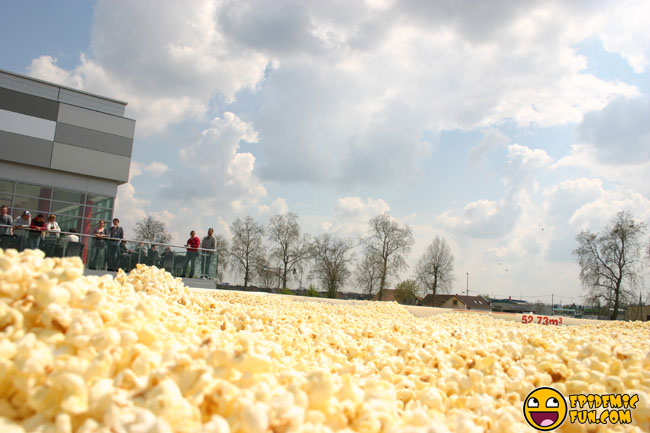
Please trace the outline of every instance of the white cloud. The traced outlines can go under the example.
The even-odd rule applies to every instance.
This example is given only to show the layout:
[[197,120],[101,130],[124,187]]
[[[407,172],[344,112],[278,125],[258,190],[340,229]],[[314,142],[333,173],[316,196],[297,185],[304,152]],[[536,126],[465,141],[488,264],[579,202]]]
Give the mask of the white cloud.
[[250,124],[241,120],[234,113],[225,112],[222,118],[213,119],[208,129],[204,130],[200,139],[193,144],[179,150],[179,160],[185,167],[170,171],[167,177],[170,181],[160,188],[164,198],[174,201],[192,202],[195,207],[210,210],[215,209],[240,211],[248,207],[256,205],[260,199],[267,195],[266,189],[256,176],[255,169],[255,158],[251,153],[239,151],[241,141],[255,142],[257,138],[254,130]]
[[650,222],[650,199],[643,195],[632,190],[627,190],[615,189],[611,190],[603,191],[602,195],[595,200],[582,206],[574,212],[569,221],[571,225],[579,231],[584,230],[598,231],[602,230],[618,212],[625,210],[630,212],[635,219],[642,221],[646,223]]
[[[341,2],[239,2],[204,0],[181,5],[175,2],[142,1],[136,2],[100,0],[96,5],[90,52],[83,56],[78,67],[71,71],[62,70],[50,56],[33,60],[31,74],[129,101],[128,114],[138,119],[138,134],[161,131],[188,118],[202,119],[214,103],[235,101],[242,90],[251,90],[259,100],[259,108],[250,114],[264,154],[263,179],[375,184],[418,176],[420,161],[433,153],[433,145],[422,137],[428,131],[486,127],[511,119],[520,125],[552,125],[580,121],[584,113],[602,108],[615,97],[638,95],[638,88],[621,82],[608,82],[583,72],[587,63],[572,47],[601,28],[607,9],[561,3],[503,1],[480,7],[474,2],[445,2],[433,6],[413,1],[345,4]],[[631,17],[635,4],[619,8],[614,2],[611,8]],[[240,165],[248,168],[252,160],[243,154],[236,157]],[[634,25],[630,30],[632,35],[644,35],[643,27]],[[609,24],[608,35],[623,24]]]
[[556,168],[576,168],[585,170],[593,175],[614,183],[622,188],[638,191],[646,195],[650,195],[650,185],[647,181],[647,174],[650,170],[650,124],[647,120],[650,116],[650,101],[646,98],[635,98],[633,99],[616,99],[601,110],[588,113],[576,129],[576,144],[572,145],[570,153],[554,164]]
[[150,200],[143,199],[137,196],[134,186],[129,182],[118,187],[114,210],[114,216],[120,219],[120,223],[123,227],[125,231],[125,238],[133,239],[135,226],[136,222],[147,216],[146,208],[151,204]]
[[371,214],[376,215],[382,214],[389,211],[389,206],[384,200],[368,198],[365,202],[361,198],[349,196],[340,198],[337,202],[335,209],[338,213],[348,216]]
[[204,115],[213,96],[220,95],[226,100],[234,100],[236,93],[242,89],[253,89],[261,80],[270,59],[261,52],[248,49],[236,43],[230,43],[217,24],[217,16],[224,5],[217,1],[201,0],[188,4],[171,1],[113,1],[101,0],[96,3],[92,33],[91,52],[81,57],[79,66],[69,72],[58,67],[54,58],[45,56],[34,60],[30,68],[31,75],[127,101],[127,115],[138,119],[137,133],[141,135],[162,131],[187,117],[200,117]]
[[602,15],[598,32],[606,50],[616,53],[620,53],[627,61],[636,73],[640,74],[647,71],[650,61],[650,34],[648,30],[650,26],[650,4],[645,0],[616,1],[609,10]]
[[483,137],[478,144],[470,148],[469,155],[470,162],[473,167],[479,167],[485,163],[487,153],[494,148],[507,147],[510,143],[510,139],[497,129],[493,128],[489,128],[483,131]]
[[141,163],[134,160],[131,160],[129,175],[130,180],[137,176],[144,174],[149,174],[155,177],[158,177],[165,173],[169,170],[168,166],[162,162],[154,161],[148,164]]
[[350,237],[364,236],[367,230],[368,221],[375,216],[391,211],[389,205],[382,199],[367,198],[364,202],[363,198],[352,196],[346,196],[338,199],[334,207],[332,216],[326,220],[320,222],[320,227],[323,231],[336,233],[342,236],[352,236]]
[[601,162],[609,164],[628,164],[633,165],[643,163],[650,160],[650,100],[646,98],[640,98],[628,99],[620,98],[610,102],[603,110],[587,113],[577,129],[577,138],[580,143],[590,146],[594,149],[595,155]]
[[267,216],[269,217],[275,215],[281,215],[286,214],[289,210],[288,206],[284,198],[278,198],[273,200],[270,205],[262,205],[258,206],[258,214],[261,216]]
[[537,172],[550,166],[553,160],[543,149],[532,149],[526,146],[515,143],[508,146],[508,159],[503,180],[505,191],[504,197],[497,201],[486,199],[478,200],[467,204],[461,211],[453,210],[447,210],[436,217],[436,221],[448,230],[463,234],[481,238],[499,238],[515,229],[517,224],[525,214],[524,210],[531,201],[531,195],[537,191],[538,185],[536,178]]

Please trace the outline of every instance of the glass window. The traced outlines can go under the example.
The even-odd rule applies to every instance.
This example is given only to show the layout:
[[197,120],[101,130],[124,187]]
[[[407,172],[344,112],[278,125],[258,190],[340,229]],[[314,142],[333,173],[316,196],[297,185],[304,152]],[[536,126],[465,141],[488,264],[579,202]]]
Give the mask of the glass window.
[[77,232],[81,232],[82,226],[82,219],[62,214],[56,214],[57,218],[57,222],[62,231],[70,231],[69,228],[74,228]]
[[46,199],[42,199],[29,197],[25,197],[16,195],[14,198],[14,207],[25,209],[33,210],[39,213],[49,213],[50,200]]
[[106,209],[91,207],[85,207],[85,217],[88,218],[97,219],[95,220],[104,219],[108,223],[112,218],[112,209]]
[[18,217],[20,217],[25,210],[28,210],[30,213],[32,218],[34,218],[39,213],[35,210],[31,209],[26,209],[14,208],[11,213],[14,220]]
[[21,195],[33,197],[37,197],[46,199],[50,199],[52,194],[52,189],[48,187],[44,186],[35,185],[31,184],[17,183],[16,186],[16,194]]
[[0,180],[0,192],[4,192],[6,193],[13,194],[14,192],[14,181]]
[[82,212],[83,206],[79,204],[74,204],[56,201],[52,201],[51,206],[51,213],[68,215],[69,216],[84,216],[80,214]]
[[6,194],[0,193],[0,206],[4,205],[8,207],[9,208],[11,208],[11,198],[12,198],[10,194]]
[[83,204],[85,200],[85,193],[67,190],[59,189],[53,189],[53,200],[68,202],[73,203],[78,203]]
[[91,193],[88,193],[87,202],[86,200],[86,205],[91,206],[107,208],[113,209],[113,198],[111,197],[104,196]]

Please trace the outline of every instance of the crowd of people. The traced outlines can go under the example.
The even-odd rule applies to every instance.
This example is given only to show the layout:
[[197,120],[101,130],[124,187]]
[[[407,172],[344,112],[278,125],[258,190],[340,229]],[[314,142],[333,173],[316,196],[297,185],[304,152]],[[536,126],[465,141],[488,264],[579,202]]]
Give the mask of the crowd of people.
[[76,229],[70,228],[62,242],[58,242],[61,238],[61,234],[62,230],[56,220],[56,215],[49,215],[46,221],[45,214],[39,214],[33,217],[29,211],[25,211],[18,217],[14,220],[8,212],[7,206],[0,206],[0,235],[12,237],[12,242],[8,245],[20,251],[26,248],[33,249],[42,249],[48,254],[55,255],[54,249],[57,245],[63,248],[62,256],[64,254],[67,247],[70,242],[79,242],[79,238],[76,234]]
[[[129,249],[119,219],[114,217],[111,225],[108,229],[104,220],[100,220],[91,233],[92,239],[87,263],[88,269],[116,271],[119,267],[127,271],[139,263],[168,268],[173,272],[176,255],[168,245],[161,255],[156,244],[149,243],[148,250],[143,241],[133,250]],[[11,242],[7,244],[3,243],[3,247],[11,247],[20,251],[26,248],[33,249],[41,249],[49,256],[68,256],[71,251],[70,244],[81,246],[73,250],[81,256],[83,246],[75,228],[68,228],[67,231],[62,231],[53,214],[46,218],[44,214],[39,214],[32,218],[30,211],[25,211],[14,220],[8,212],[7,206],[0,207],[0,235],[11,238]],[[211,227],[202,241],[193,230],[185,245],[186,252],[179,277],[191,277],[195,275],[197,260],[201,257],[199,278],[210,279],[211,266],[218,242]]]

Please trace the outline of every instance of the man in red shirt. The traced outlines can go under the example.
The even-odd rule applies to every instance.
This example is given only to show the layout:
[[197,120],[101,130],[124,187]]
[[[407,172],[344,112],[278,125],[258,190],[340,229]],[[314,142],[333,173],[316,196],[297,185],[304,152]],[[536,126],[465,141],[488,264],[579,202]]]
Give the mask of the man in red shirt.
[[[195,231],[191,231],[190,236],[186,243],[187,251],[184,265],[183,269],[185,273],[185,277],[193,278],[195,270],[195,263],[198,257],[198,249],[200,245],[200,239],[195,235]],[[187,268],[188,262],[190,265],[190,271],[188,276],[187,272]]]

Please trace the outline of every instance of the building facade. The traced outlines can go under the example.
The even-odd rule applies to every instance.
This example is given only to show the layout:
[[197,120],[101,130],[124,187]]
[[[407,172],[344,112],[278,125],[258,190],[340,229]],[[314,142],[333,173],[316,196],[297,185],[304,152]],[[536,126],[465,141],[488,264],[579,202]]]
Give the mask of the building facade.
[[0,69],[0,205],[6,205],[14,219],[26,210],[35,215],[41,213],[45,215],[54,214],[62,230],[73,228],[82,233],[91,233],[100,219],[109,220],[113,217],[114,204],[118,186],[128,181],[135,128],[135,120],[124,117],[126,103],[6,71]]

